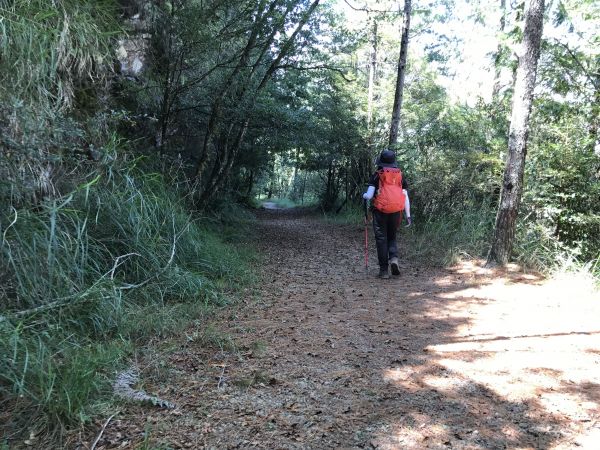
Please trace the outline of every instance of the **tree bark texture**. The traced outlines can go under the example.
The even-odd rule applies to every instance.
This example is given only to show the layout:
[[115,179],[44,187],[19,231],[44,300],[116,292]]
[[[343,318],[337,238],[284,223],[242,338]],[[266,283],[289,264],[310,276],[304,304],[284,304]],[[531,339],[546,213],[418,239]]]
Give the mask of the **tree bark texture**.
[[367,120],[367,124],[370,144],[372,143],[372,126],[373,104],[374,93],[375,77],[377,61],[377,23],[376,19],[373,19],[373,23],[371,37],[371,48],[369,69],[368,90]]
[[513,245],[516,227],[516,222],[523,189],[523,182],[529,126],[529,120],[532,104],[543,26],[544,0],[531,0],[529,7],[525,15],[525,22],[521,52],[520,53],[514,92],[508,144],[508,154],[505,169],[499,207],[497,214],[494,236],[487,262],[495,262],[501,265],[507,264],[510,258]]
[[594,97],[592,102],[590,126],[591,144],[593,146],[593,150],[596,155],[600,156],[600,56],[597,56],[596,73],[593,79],[594,81]]
[[403,93],[409,38],[411,7],[411,0],[405,0],[404,9],[404,18],[402,31],[400,52],[398,64],[398,69],[391,124],[389,140],[389,145],[392,146],[396,144],[398,140],[398,135],[403,97]]

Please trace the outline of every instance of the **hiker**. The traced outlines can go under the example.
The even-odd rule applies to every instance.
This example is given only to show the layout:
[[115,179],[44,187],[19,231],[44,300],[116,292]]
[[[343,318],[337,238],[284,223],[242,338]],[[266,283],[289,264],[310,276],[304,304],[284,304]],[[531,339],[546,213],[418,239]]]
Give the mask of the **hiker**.
[[389,267],[393,275],[400,275],[400,270],[398,260],[398,252],[396,238],[397,230],[401,220],[402,210],[406,211],[407,227],[413,223],[410,214],[410,204],[407,189],[407,184],[396,162],[396,154],[392,151],[387,149],[382,151],[376,161],[377,171],[370,176],[367,190],[363,195],[365,201],[373,199],[372,204],[372,217],[378,257],[379,269],[378,277],[385,279],[390,278]]

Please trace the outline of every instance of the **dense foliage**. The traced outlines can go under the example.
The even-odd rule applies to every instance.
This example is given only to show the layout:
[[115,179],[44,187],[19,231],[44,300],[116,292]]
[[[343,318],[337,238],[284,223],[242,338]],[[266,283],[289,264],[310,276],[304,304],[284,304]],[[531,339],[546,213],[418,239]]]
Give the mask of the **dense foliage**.
[[[244,268],[245,252],[214,233],[238,222],[243,213],[227,209],[269,198],[283,202],[315,205],[327,213],[356,212],[375,157],[387,145],[394,90],[402,17],[393,1],[332,2],[300,0],[177,0],[160,2],[147,0],[0,0],[0,355],[0,405],[11,414],[5,429],[22,434],[34,423],[52,430],[88,420],[93,404],[106,393],[109,379],[144,339],[174,327],[173,317],[197,318],[204,305],[221,303],[225,286],[248,276]],[[414,2],[399,140],[394,148],[409,184],[416,227],[409,233],[411,255],[444,263],[465,255],[484,257],[488,251],[506,154],[516,45],[521,37],[522,6],[506,11],[477,4],[453,11],[454,1]],[[570,0],[553,5],[548,12],[530,134],[523,201],[519,217],[515,260],[548,270],[567,257],[600,273],[600,67],[597,2]],[[495,77],[483,86],[491,94],[465,98],[449,80],[460,77],[465,65],[457,48],[460,38],[436,26],[454,20],[466,27],[476,23],[495,28],[501,12],[504,18],[497,36],[497,51],[482,62]],[[141,323],[140,315],[156,319]]]

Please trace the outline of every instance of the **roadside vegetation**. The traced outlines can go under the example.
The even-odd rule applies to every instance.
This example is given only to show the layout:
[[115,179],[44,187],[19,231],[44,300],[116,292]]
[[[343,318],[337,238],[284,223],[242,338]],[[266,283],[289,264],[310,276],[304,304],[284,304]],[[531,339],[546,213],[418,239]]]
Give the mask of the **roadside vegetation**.
[[225,224],[223,218],[192,215],[182,192],[172,188],[176,181],[145,167],[143,159],[97,167],[71,192],[41,203],[33,210],[22,208],[14,210],[2,232],[1,251],[5,262],[2,277],[4,303],[0,320],[0,383],[3,390],[3,434],[23,430],[38,435],[50,430],[58,432],[89,421],[112,396],[112,384],[118,372],[127,368],[149,340],[161,340],[183,330],[195,320],[207,315],[215,307],[233,301],[252,280],[250,266],[253,256],[242,235],[248,224],[238,218]]
[[230,198],[222,197],[203,212],[195,207],[185,163],[169,156],[156,157],[130,128],[137,113],[127,111],[114,90],[127,79],[114,74],[111,62],[128,25],[122,21],[122,11],[114,2],[43,1],[1,3],[0,119],[0,447],[28,444],[39,448],[62,447],[70,432],[85,425],[115,403],[112,385],[118,373],[128,368],[148,350],[147,345],[180,333],[191,325],[202,334],[210,310],[236,300],[255,278],[250,266],[255,256],[246,239],[254,217]]
[[[364,1],[364,8],[348,9],[351,2],[308,0],[177,1],[115,0],[0,1],[0,412],[1,446],[24,442],[30,435],[58,445],[67,433],[86,425],[113,399],[111,383],[117,372],[128,367],[148,342],[178,333],[190,323],[201,330],[206,312],[237,298],[254,282],[253,217],[251,211],[267,199],[282,207],[310,206],[331,220],[362,222],[362,196],[376,156],[383,148],[393,148],[410,187],[414,227],[403,231],[409,257],[435,264],[450,264],[460,258],[485,258],[489,253],[502,191],[517,63],[514,54],[524,35],[523,5],[467,5],[470,14],[456,15],[450,3],[406,5],[400,12],[395,1]],[[546,272],[562,268],[582,270],[600,280],[600,184],[598,8],[595,2],[570,0],[548,5],[534,98],[512,261]],[[470,84],[451,89],[447,82],[462,75],[466,63],[454,48],[461,40],[436,26],[449,21],[498,29],[495,49],[478,64],[495,77],[487,96]],[[390,134],[390,111],[398,111],[392,124],[399,132]],[[468,101],[458,95],[472,90]]]

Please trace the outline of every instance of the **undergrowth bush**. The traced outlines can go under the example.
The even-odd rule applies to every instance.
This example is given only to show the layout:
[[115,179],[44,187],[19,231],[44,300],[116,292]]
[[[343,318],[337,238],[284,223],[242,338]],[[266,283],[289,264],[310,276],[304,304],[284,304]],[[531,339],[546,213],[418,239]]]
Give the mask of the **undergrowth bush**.
[[484,258],[488,248],[490,232],[494,219],[494,212],[489,208],[483,206],[479,208],[475,208],[458,211],[453,215],[428,217],[423,224],[419,220],[422,215],[417,214],[413,227],[408,229],[404,237],[407,241],[406,248],[408,256],[432,264],[452,265],[462,258]]
[[348,203],[339,213],[331,212],[322,212],[324,220],[329,223],[340,224],[357,224],[364,225],[364,210],[362,205],[357,205],[352,203]]
[[[403,227],[406,223],[404,217],[398,233],[398,241],[403,252],[402,257],[428,265],[439,265],[446,266],[454,264],[462,259],[485,259],[489,250],[496,213],[490,206],[491,202],[486,200],[479,208],[456,208],[454,213],[441,216],[424,216],[421,212],[413,210],[414,225],[409,228]],[[541,223],[530,220],[526,217],[518,223],[514,252],[515,261],[527,269],[537,270],[548,275],[561,270],[575,270],[586,273],[595,278],[600,286],[600,255],[586,262],[581,262],[580,251],[563,243]],[[324,219],[327,223],[364,225],[364,212],[361,206],[354,205],[344,209],[340,214],[325,214]],[[373,240],[372,218],[369,213],[368,233]]]
[[0,268],[2,305],[0,311],[0,394],[4,411],[10,414],[1,426],[3,433],[56,431],[88,420],[100,399],[106,399],[115,371],[124,365],[134,349],[150,337],[163,336],[186,325],[186,320],[195,318],[212,306],[222,304],[234,293],[234,288],[252,280],[249,268],[250,252],[243,246],[225,243],[222,235],[243,235],[251,221],[234,221],[239,215],[232,212],[226,228],[219,218],[204,220],[191,214],[183,194],[167,186],[176,184],[159,173],[152,172],[139,160],[124,167],[113,164],[97,170],[69,194],[43,202],[34,208],[14,209],[0,218]]

